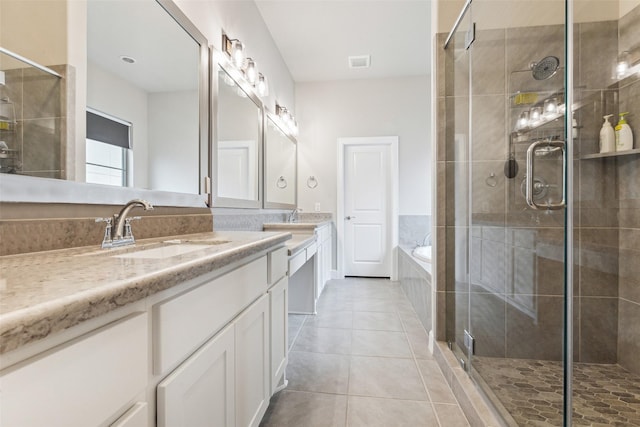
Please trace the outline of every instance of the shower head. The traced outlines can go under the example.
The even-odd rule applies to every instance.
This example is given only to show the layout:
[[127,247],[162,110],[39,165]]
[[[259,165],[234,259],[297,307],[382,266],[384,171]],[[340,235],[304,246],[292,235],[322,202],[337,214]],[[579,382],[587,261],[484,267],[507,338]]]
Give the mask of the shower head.
[[544,58],[538,62],[532,62],[530,68],[531,68],[534,79],[539,80],[545,80],[553,76],[557,71],[559,67],[560,63],[559,59],[554,56],[549,56]]

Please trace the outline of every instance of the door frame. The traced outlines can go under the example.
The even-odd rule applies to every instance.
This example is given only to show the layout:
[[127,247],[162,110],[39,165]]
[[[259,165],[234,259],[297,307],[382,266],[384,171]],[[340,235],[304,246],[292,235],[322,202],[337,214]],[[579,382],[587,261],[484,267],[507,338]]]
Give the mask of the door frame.
[[397,261],[398,231],[399,199],[398,200],[399,185],[398,142],[398,136],[383,136],[379,137],[352,137],[338,138],[337,187],[337,209],[336,220],[337,240],[336,244],[337,258],[336,256],[338,278],[344,279],[344,220],[345,184],[345,151],[348,146],[365,146],[386,145],[390,148],[389,153],[390,181],[389,185],[391,205],[390,210],[390,221],[388,225],[391,230],[389,248],[391,255],[391,280],[396,281],[398,276]]

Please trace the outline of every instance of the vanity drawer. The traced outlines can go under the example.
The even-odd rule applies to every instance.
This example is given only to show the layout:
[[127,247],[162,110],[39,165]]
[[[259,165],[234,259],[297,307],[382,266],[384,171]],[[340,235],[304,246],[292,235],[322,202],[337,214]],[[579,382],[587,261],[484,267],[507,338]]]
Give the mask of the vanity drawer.
[[2,393],[2,408],[0,412],[0,423],[3,427],[78,426],[93,426],[102,425],[124,407],[137,395],[145,390],[148,377],[148,322],[146,313],[136,314],[92,332],[26,361],[14,368],[10,368],[0,376],[0,389]]
[[287,272],[287,268],[288,252],[286,247],[283,247],[274,251],[273,251],[268,254],[268,265],[269,285],[274,284],[281,278],[285,276]]
[[317,242],[315,242],[311,244],[306,248],[306,259],[309,260],[316,254],[317,250]]
[[172,299],[158,304],[153,308],[154,340],[154,373],[161,374],[191,354],[199,346],[221,329],[246,307],[267,291],[267,256],[263,257]]
[[306,252],[307,251],[303,250],[298,253],[298,254],[294,256],[289,259],[289,277],[290,277],[301,267],[305,264],[306,260]]

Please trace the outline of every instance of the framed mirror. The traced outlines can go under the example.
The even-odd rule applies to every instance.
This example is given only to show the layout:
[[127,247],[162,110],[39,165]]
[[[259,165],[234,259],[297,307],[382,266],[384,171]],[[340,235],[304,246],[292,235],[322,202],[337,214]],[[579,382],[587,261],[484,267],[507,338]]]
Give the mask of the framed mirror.
[[296,201],[297,187],[297,144],[296,140],[284,133],[278,124],[278,119],[271,114],[265,114],[264,171],[264,208],[279,208],[294,209],[297,205]]
[[[74,203],[94,203],[102,197],[105,203],[117,203],[133,194],[144,194],[148,198],[157,193],[163,200],[180,200],[182,205],[205,206],[210,203],[210,195],[205,193],[205,178],[209,176],[209,67],[210,59],[208,41],[204,36],[171,0],[142,0],[131,2],[112,0],[87,0],[87,82],[86,105],[68,103],[67,110],[72,123],[82,115],[87,117],[87,140],[72,139],[63,142],[70,159],[75,158],[75,176],[69,176],[79,182],[58,184],[52,179],[27,179],[23,176],[10,177],[13,185],[25,186],[10,194],[20,194],[20,200],[8,200],[3,194],[2,201],[55,202],[55,197],[39,200],[30,195],[42,193],[28,190],[34,185],[50,188],[54,194],[75,193]],[[86,159],[72,154],[77,144],[86,146]],[[118,138],[112,138],[113,129],[117,129]],[[91,201],[81,196],[91,193]],[[39,138],[29,144],[39,145]]]
[[214,201],[214,207],[261,208],[262,140],[262,105],[259,99],[248,89],[240,76],[236,76],[230,67],[224,68],[220,62],[216,68],[216,94],[214,103],[215,119],[214,131],[215,151],[214,161],[216,194]]

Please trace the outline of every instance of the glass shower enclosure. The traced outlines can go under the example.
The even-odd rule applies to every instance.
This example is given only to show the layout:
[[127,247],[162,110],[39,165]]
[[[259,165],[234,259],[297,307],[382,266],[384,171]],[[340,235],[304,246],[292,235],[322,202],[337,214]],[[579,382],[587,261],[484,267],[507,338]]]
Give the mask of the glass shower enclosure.
[[[444,335],[458,359],[507,425],[640,425],[640,169],[640,1],[585,0],[515,1],[467,0],[452,32],[439,37],[438,111],[441,124],[437,157],[443,164],[444,205],[446,306]],[[624,112],[636,139],[634,147],[599,147],[603,116],[611,115],[614,128]]]

